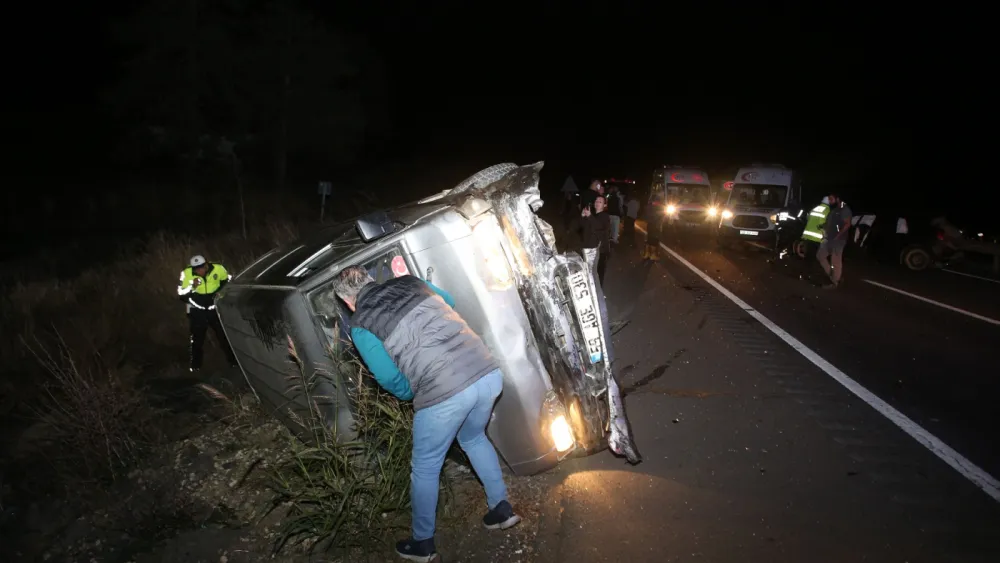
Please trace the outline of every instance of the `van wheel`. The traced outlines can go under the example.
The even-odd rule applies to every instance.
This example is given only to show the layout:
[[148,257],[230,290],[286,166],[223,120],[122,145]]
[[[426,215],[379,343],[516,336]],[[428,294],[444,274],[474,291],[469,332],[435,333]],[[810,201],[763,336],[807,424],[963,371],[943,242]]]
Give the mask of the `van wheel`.
[[900,262],[908,269],[912,271],[921,271],[925,270],[931,265],[932,261],[930,254],[926,249],[919,245],[912,245],[903,249],[900,256]]
[[467,178],[457,185],[450,191],[450,195],[462,193],[472,189],[483,188],[499,180],[511,171],[519,167],[515,164],[511,163],[503,163],[486,168]]

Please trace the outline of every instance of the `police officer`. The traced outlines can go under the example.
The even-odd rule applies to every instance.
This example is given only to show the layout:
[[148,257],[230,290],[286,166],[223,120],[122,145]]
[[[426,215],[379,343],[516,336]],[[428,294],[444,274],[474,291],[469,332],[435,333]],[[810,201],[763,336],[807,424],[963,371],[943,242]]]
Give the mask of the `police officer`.
[[190,330],[190,371],[195,372],[201,369],[203,354],[203,347],[208,327],[212,328],[220,345],[223,349],[231,366],[237,366],[237,360],[224,334],[217,312],[214,301],[216,294],[232,277],[221,264],[208,263],[202,255],[195,255],[190,260],[190,265],[181,272],[178,293],[180,299],[186,305]]
[[804,230],[802,234],[802,239],[808,242],[818,244],[822,242],[824,237],[824,226],[831,209],[829,197],[822,198],[822,202],[811,210]]

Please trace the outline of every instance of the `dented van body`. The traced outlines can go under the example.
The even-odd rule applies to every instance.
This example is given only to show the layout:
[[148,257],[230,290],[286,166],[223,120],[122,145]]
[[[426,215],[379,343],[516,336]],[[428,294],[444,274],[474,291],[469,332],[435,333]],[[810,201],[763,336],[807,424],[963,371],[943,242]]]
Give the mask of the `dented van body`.
[[304,394],[289,386],[288,339],[294,341],[301,363],[322,374],[312,395],[325,398],[317,404],[324,420],[342,441],[356,438],[350,390],[355,373],[341,373],[333,356],[350,350],[350,311],[332,295],[332,280],[344,267],[363,264],[377,281],[412,273],[448,291],[456,300],[456,310],[487,344],[504,372],[504,388],[486,432],[505,461],[516,474],[533,474],[549,469],[573,453],[600,451],[605,445],[634,463],[639,461],[611,366],[611,340],[601,291],[594,273],[595,256],[556,252],[553,228],[535,214],[542,205],[537,186],[542,162],[526,166],[504,164],[485,169],[453,188],[413,203],[332,226],[264,256],[234,278],[224,289],[216,303],[226,332],[248,382],[266,407],[294,431],[309,411]]

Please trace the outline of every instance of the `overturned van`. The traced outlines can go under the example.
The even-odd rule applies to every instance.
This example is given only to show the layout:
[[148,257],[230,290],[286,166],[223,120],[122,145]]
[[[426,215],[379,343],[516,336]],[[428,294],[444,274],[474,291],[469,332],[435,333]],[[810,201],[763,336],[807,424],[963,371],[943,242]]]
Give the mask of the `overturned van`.
[[363,264],[378,282],[409,273],[431,282],[454,295],[457,310],[490,348],[504,372],[504,388],[486,432],[515,474],[532,474],[549,469],[571,454],[599,451],[606,445],[635,464],[641,459],[632,440],[618,386],[611,370],[611,342],[601,289],[593,273],[595,256],[556,252],[552,228],[535,214],[542,205],[537,186],[542,163],[525,166],[502,164],[483,170],[455,187],[417,202],[325,228],[311,236],[263,256],[229,283],[217,301],[222,322],[245,376],[263,403],[294,432],[308,410],[304,395],[288,386],[287,338],[293,339],[303,363],[325,374],[315,395],[327,398],[318,406],[326,422],[342,441],[354,439],[354,411],[349,394],[351,374],[339,374],[331,355],[347,351],[330,343],[349,343],[350,311],[333,296],[332,279],[349,265]]

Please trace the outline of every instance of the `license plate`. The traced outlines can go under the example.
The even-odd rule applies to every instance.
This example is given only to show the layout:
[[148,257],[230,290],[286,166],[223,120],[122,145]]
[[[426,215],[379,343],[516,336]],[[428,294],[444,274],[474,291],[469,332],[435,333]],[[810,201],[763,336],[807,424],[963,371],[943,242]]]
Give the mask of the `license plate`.
[[592,363],[598,363],[603,357],[603,350],[599,318],[600,311],[595,306],[585,271],[571,274],[569,280],[572,300],[579,320],[584,339],[586,343],[586,349]]
[[759,233],[757,231],[747,230],[740,230],[739,233],[741,235],[746,235],[755,236]]

